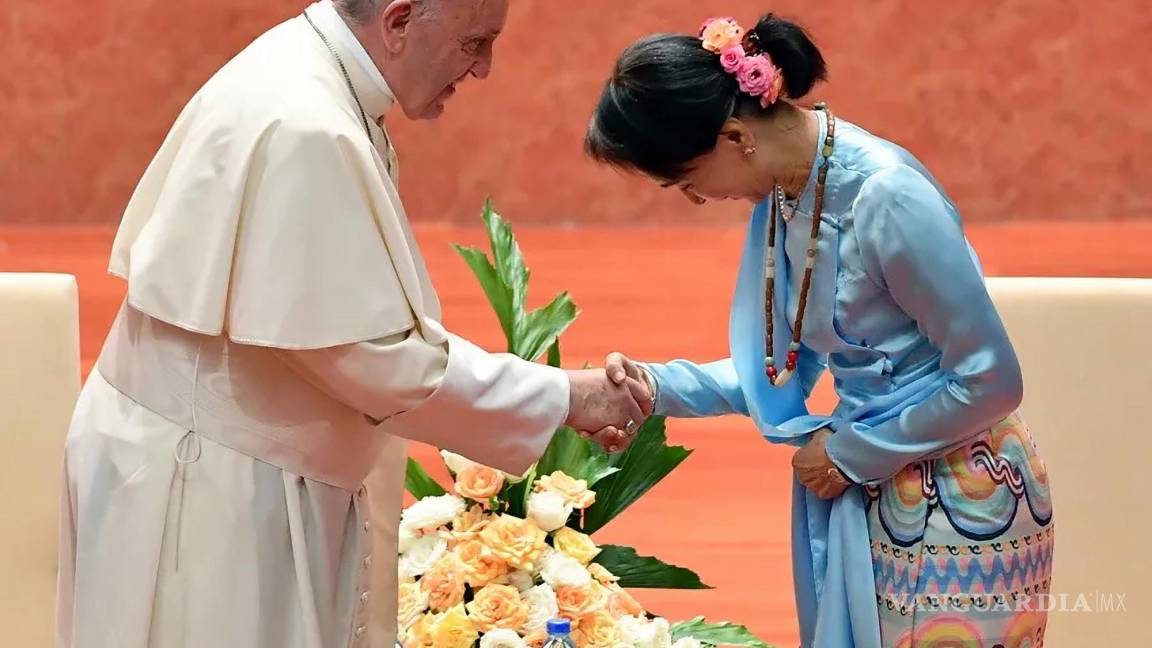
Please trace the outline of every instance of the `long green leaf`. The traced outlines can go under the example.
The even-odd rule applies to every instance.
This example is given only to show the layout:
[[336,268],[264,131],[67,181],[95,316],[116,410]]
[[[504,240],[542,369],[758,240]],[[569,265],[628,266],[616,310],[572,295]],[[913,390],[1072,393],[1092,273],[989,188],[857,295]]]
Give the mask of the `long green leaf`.
[[528,500],[532,492],[532,485],[536,478],[537,470],[534,465],[526,475],[524,480],[518,483],[507,486],[505,491],[501,496],[504,501],[508,502],[508,508],[507,513],[515,517],[523,518],[527,517],[527,508]]
[[668,564],[654,557],[639,556],[633,548],[613,545],[604,545],[594,561],[602,565],[614,575],[620,578],[619,586],[629,588],[694,589],[711,589],[709,585],[704,584],[696,573],[688,569]]
[[[601,451],[599,454],[593,454],[586,463],[578,478],[586,480],[590,488],[594,487],[602,480],[611,475],[618,473],[620,469],[612,465],[612,458]],[[594,451],[599,448],[594,445]]]
[[665,423],[663,417],[650,417],[639,429],[635,439],[628,449],[613,459],[619,472],[604,478],[598,486],[596,503],[584,513],[584,532],[590,534],[600,529],[646,493],[688,457],[692,452],[682,447],[668,446],[666,442]]
[[511,308],[519,326],[519,319],[523,317],[528,283],[530,276],[519,247],[508,223],[494,210],[490,197],[485,202],[482,215],[490,241],[495,269],[500,280],[508,290],[511,297]]
[[438,496],[446,494],[446,490],[428,474],[421,464],[409,457],[407,463],[405,482],[405,489],[418,500],[429,496]]
[[549,475],[558,470],[563,472],[574,478],[584,478],[581,474],[593,452],[592,444],[580,436],[574,429],[563,427],[557,430],[535,469],[537,476]]
[[549,348],[547,358],[547,365],[558,368],[561,366],[561,357],[560,342],[558,337]]
[[672,640],[678,640],[684,638],[693,638],[702,643],[715,646],[724,645],[731,645],[746,646],[752,648],[772,648],[749,631],[745,626],[726,622],[709,623],[702,617],[697,617],[691,620],[674,624],[671,628]]
[[553,301],[543,308],[535,310],[525,316],[520,328],[516,333],[513,353],[524,359],[535,360],[547,351],[564,331],[577,319],[579,312],[567,293],[561,293]]
[[454,249],[463,258],[479,281],[499,321],[510,349],[514,342],[516,323],[516,313],[513,308],[513,296],[484,252],[478,249],[454,245]]

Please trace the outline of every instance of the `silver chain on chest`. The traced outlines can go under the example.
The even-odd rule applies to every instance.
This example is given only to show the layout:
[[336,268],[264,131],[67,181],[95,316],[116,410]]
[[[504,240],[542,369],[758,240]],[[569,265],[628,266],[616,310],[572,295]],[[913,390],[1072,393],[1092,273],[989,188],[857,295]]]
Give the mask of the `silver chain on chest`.
[[303,16],[333,56],[339,68],[357,106],[359,110],[363,125],[371,143],[375,145],[374,137],[369,127],[365,111],[344,63],[337,51],[323,33],[313,21],[306,11]]

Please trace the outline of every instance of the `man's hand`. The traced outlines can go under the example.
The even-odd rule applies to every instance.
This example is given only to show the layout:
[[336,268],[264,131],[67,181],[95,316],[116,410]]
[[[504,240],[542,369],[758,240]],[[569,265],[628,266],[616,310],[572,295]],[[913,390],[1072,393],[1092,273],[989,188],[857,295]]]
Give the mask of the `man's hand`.
[[630,443],[633,431],[650,413],[650,394],[646,385],[638,380],[627,378],[618,384],[610,380],[605,370],[568,371],[571,387],[571,395],[569,415],[566,424],[593,439],[610,452],[622,451]]
[[826,441],[832,434],[829,430],[823,429],[816,432],[808,443],[794,453],[792,465],[800,483],[822,499],[833,499],[843,494],[851,484],[829,457],[826,450]]
[[[612,381],[620,386],[634,382],[640,382],[645,388],[643,397],[638,403],[641,407],[646,417],[651,416],[655,406],[655,388],[650,376],[633,361],[621,353],[613,352],[607,356],[605,363],[605,370]],[[622,430],[614,426],[605,427],[595,434],[595,437],[616,440],[624,439],[625,448],[634,439],[636,431],[641,421],[635,421],[633,427]]]

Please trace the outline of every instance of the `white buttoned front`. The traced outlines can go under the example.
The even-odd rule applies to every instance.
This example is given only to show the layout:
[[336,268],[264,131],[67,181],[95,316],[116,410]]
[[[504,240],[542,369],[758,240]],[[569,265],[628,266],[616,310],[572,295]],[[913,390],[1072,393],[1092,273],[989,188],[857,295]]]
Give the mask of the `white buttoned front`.
[[358,575],[357,602],[351,625],[352,629],[349,646],[361,646],[370,641],[367,624],[370,610],[369,603],[372,597],[370,591],[372,575],[371,569],[372,561],[371,557],[373,540],[371,532],[372,527],[368,518],[369,506],[365,497],[366,489],[362,486],[356,492],[352,501],[364,533],[360,537],[358,553],[361,557],[361,568]]

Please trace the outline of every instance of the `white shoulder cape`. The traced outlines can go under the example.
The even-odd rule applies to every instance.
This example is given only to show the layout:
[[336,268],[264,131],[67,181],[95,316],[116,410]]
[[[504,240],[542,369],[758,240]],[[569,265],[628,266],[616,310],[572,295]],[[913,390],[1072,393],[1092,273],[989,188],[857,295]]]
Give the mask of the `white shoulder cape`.
[[418,327],[431,344],[444,342],[438,302],[411,234],[393,182],[370,140],[329,53],[299,17],[268,32],[220,70],[189,102],[144,175],[127,208],[115,241],[109,271],[128,280],[128,303],[139,311],[181,328],[208,335],[225,335],[240,343],[291,349],[320,348],[374,339]]

